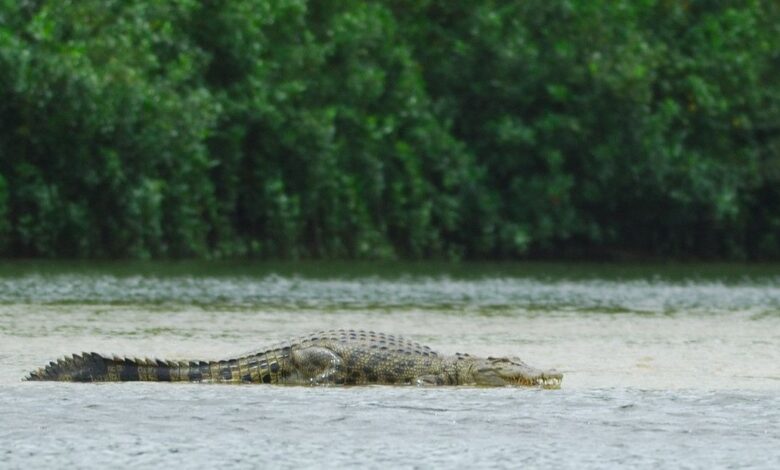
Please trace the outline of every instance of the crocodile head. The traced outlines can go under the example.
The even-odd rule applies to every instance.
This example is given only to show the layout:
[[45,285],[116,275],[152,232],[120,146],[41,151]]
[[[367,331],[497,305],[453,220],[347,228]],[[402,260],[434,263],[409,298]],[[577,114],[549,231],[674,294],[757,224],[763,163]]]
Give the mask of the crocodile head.
[[498,358],[490,357],[486,359],[480,359],[475,362],[472,371],[475,384],[489,386],[525,386],[540,387],[548,389],[556,389],[560,387],[564,375],[554,370],[540,370],[527,365],[517,357],[502,357]]

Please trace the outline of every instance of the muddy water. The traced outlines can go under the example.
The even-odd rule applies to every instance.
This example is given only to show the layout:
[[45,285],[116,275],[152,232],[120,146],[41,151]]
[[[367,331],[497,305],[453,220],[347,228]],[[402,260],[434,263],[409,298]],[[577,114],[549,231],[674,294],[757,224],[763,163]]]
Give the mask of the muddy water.
[[[348,265],[229,266],[225,265],[15,265],[0,266],[0,468],[43,466],[103,467],[109,464],[197,468],[222,464],[252,469],[266,462],[284,468],[346,465],[419,467],[454,465],[593,467],[778,467],[780,457],[780,269],[699,266],[640,268],[548,265],[443,267]],[[335,327],[365,328],[407,335],[445,353],[464,352],[483,355],[519,355],[532,365],[557,368],[565,373],[562,390],[506,389],[423,389],[412,387],[307,388],[170,384],[61,384],[20,382],[26,372],[64,354],[84,351],[158,357],[207,359],[233,355],[304,332]]]

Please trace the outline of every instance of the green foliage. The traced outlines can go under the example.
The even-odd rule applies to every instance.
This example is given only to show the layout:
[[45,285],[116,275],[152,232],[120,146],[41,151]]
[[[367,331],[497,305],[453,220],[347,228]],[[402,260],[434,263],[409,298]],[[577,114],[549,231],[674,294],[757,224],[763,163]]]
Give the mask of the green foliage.
[[[656,255],[751,257],[776,256],[774,229],[778,217],[776,196],[777,174],[765,170],[778,167],[780,136],[780,65],[777,3],[767,1],[719,2],[531,1],[510,3],[429,1],[420,7],[399,9],[403,24],[416,25],[421,15],[429,26],[409,28],[432,97],[453,121],[453,134],[465,143],[488,173],[487,186],[498,191],[500,225],[494,250],[500,253],[561,253],[561,249],[632,251]],[[756,238],[764,240],[763,249],[755,245]]]
[[666,256],[780,258],[780,16],[780,6],[769,0],[703,2],[574,0],[508,2],[449,0],[403,1],[197,0],[0,0],[0,254],[9,256],[134,257],[394,258],[470,258],[632,253]]
[[205,255],[209,253],[202,227],[214,205],[206,172],[210,164],[204,143],[218,111],[208,91],[198,83],[205,58],[176,24],[185,20],[195,2],[158,2],[89,0],[76,2],[58,1],[22,2],[15,11],[8,9],[4,13],[20,26],[3,29],[1,111],[4,124],[0,170],[11,182],[8,217],[12,228],[12,254],[27,256],[104,256]]

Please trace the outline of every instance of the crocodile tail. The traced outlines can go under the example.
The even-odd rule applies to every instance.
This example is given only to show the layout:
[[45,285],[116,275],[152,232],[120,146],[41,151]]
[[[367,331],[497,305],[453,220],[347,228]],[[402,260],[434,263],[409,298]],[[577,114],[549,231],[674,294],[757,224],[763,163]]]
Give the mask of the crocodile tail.
[[225,381],[220,379],[223,375],[219,373],[221,362],[187,361],[166,361],[155,359],[120,358],[116,356],[108,357],[95,353],[82,353],[81,355],[75,354],[50,363],[46,366],[30,373],[26,380],[31,381],[99,382],[151,381],[178,382]]

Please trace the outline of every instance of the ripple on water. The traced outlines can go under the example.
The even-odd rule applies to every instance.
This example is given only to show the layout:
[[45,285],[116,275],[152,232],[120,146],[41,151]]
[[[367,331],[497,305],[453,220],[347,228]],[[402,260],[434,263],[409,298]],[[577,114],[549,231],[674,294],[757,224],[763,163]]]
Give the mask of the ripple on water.
[[629,389],[554,391],[493,389],[341,388],[227,387],[150,384],[45,386],[20,385],[0,388],[1,403],[17,402],[13,409],[5,409],[0,420],[0,440],[10,448],[0,458],[5,469],[57,461],[58,465],[96,468],[108,465],[135,465],[141,463],[189,468],[228,462],[248,468],[264,463],[288,467],[328,465],[383,464],[425,466],[490,464],[509,468],[524,465],[578,468],[678,466],[760,466],[778,462],[780,401],[776,393],[691,391],[683,393]]
[[708,313],[741,311],[756,315],[773,315],[780,309],[780,285],[775,278],[732,284],[716,281],[608,280],[590,279],[574,281],[564,279],[504,278],[453,279],[446,277],[404,277],[396,279],[371,278],[349,279],[313,279],[272,275],[257,277],[126,276],[69,274],[44,275],[29,274],[17,277],[0,278],[0,303],[171,304],[295,308],[391,308],[475,309],[484,313],[521,308],[531,311],[629,312],[659,314],[701,312]]

